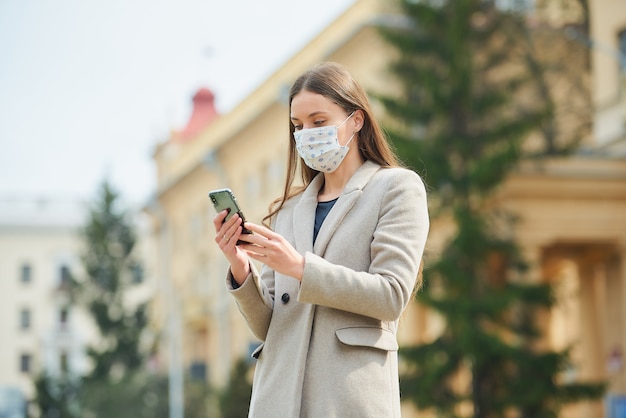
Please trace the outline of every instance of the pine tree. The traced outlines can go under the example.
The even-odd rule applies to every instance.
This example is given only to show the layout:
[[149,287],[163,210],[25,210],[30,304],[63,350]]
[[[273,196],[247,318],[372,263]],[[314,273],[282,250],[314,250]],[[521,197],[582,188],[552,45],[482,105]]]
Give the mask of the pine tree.
[[148,321],[146,303],[132,305],[127,301],[128,292],[135,283],[141,280],[141,267],[133,253],[136,243],[136,235],[133,222],[128,211],[121,206],[118,194],[106,180],[101,186],[96,200],[90,209],[87,222],[81,233],[85,247],[82,259],[85,276],[82,280],[73,280],[73,293],[76,300],[86,308],[97,328],[99,335],[98,342],[87,349],[93,368],[83,377],[80,392],[82,415],[129,417],[163,416],[167,410],[166,379],[155,375],[148,375],[145,369],[145,363],[148,354],[142,346],[142,340]]
[[35,397],[33,402],[38,411],[41,418],[49,418],[64,417],[71,418],[80,416],[78,398],[78,392],[79,386],[77,380],[73,379],[68,376],[52,377],[45,371],[35,377],[34,381]]
[[147,324],[146,304],[131,305],[126,302],[127,292],[134,283],[141,279],[141,268],[133,253],[136,242],[134,226],[127,212],[120,206],[119,197],[107,182],[102,182],[97,197],[89,211],[87,222],[80,232],[84,247],[82,262],[85,278],[70,277],[69,295],[73,303],[84,307],[94,323],[100,338],[96,344],[88,348],[87,353],[91,361],[92,369],[83,377],[67,372],[54,376],[43,373],[34,379],[36,393],[34,402],[41,417],[54,417],[75,418],[88,416],[97,417],[165,417],[167,413],[167,380],[161,376],[148,374],[143,366],[147,355],[141,345],[143,333]]
[[[378,95],[391,119],[388,130],[396,148],[407,163],[423,174],[430,189],[431,217],[445,216],[455,224],[455,231],[444,246],[438,259],[428,263],[425,273],[425,286],[416,299],[443,317],[447,326],[434,341],[401,349],[404,370],[401,381],[403,399],[412,401],[419,409],[434,409],[439,417],[473,416],[482,418],[503,416],[512,413],[520,417],[556,417],[562,403],[601,396],[603,384],[563,384],[558,378],[568,362],[568,351],[557,352],[537,349],[542,336],[536,320],[538,314],[550,308],[554,302],[550,285],[528,278],[528,267],[514,239],[514,214],[505,213],[490,199],[496,189],[525,156],[525,142],[531,134],[540,135],[556,115],[551,103],[537,99],[539,77],[545,75],[527,44],[530,34],[522,16],[516,12],[497,9],[495,2],[482,0],[428,1],[399,0],[405,19],[402,25],[381,27],[382,35],[398,52],[389,69],[401,86],[400,95]],[[545,144],[532,152],[556,155],[572,145],[544,135]]]
[[82,232],[86,248],[82,258],[82,263],[87,276],[85,280],[75,282],[75,292],[79,301],[86,306],[98,329],[101,339],[96,346],[90,347],[89,352],[94,367],[88,378],[95,380],[109,378],[114,374],[121,377],[125,374],[142,368],[144,357],[140,347],[142,332],[147,324],[146,305],[128,306],[125,296],[140,270],[139,265],[133,255],[136,239],[135,231],[128,214],[120,207],[119,196],[105,181],[101,187],[98,199],[90,210],[88,221]]

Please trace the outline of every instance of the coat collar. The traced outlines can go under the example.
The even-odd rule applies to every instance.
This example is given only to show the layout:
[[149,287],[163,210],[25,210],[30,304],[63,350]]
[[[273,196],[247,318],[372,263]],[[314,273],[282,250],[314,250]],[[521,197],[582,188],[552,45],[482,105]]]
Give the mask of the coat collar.
[[318,174],[305,189],[301,198],[294,208],[293,223],[296,249],[302,253],[309,251],[322,256],[330,239],[341,222],[360,197],[363,189],[372,177],[381,167],[377,164],[366,160],[350,179],[330,212],[321,227],[314,246],[313,245],[313,232],[318,193],[323,184],[324,178],[322,173]]

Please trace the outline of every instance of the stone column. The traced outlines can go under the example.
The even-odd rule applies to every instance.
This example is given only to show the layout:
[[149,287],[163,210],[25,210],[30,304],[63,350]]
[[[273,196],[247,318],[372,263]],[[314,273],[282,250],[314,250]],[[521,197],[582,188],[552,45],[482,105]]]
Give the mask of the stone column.
[[608,259],[606,264],[607,276],[607,340],[606,367],[609,383],[609,392],[622,395],[626,395],[626,302],[626,246],[622,246],[617,249],[613,256]]

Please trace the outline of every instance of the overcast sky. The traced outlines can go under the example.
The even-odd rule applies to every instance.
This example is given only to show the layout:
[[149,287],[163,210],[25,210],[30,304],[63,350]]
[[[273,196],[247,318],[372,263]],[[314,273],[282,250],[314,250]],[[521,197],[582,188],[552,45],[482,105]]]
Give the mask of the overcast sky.
[[119,189],[126,201],[142,204],[155,189],[155,172],[151,157],[155,144],[166,139],[171,129],[182,129],[190,114],[192,95],[203,85],[215,91],[218,111],[227,112],[309,40],[348,7],[354,0],[318,0],[312,4],[290,0],[240,0],[235,2],[220,0],[120,0],[97,1],[73,0],[1,0],[0,5],[0,199],[53,197],[86,199],[94,195],[99,183],[106,177]]

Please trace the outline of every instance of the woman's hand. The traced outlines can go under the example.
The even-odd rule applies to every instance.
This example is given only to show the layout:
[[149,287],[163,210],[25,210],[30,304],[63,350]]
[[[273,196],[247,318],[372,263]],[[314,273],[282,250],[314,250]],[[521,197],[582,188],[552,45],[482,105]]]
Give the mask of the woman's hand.
[[[248,222],[244,226],[254,234],[240,234],[239,239],[248,243],[238,245],[239,249],[244,249],[248,256],[263,263],[275,271],[289,276],[298,280],[302,279],[304,268],[304,257],[297,252],[289,242],[280,235],[265,227]],[[239,228],[239,233],[241,232],[241,228]]]
[[227,210],[223,210],[217,214],[213,220],[216,232],[215,241],[230,263],[231,268],[231,272],[235,281],[241,286],[250,272],[250,266],[247,254],[236,244],[241,235],[242,229],[241,225],[242,221],[238,214],[234,214],[228,221],[224,221],[227,215]]

